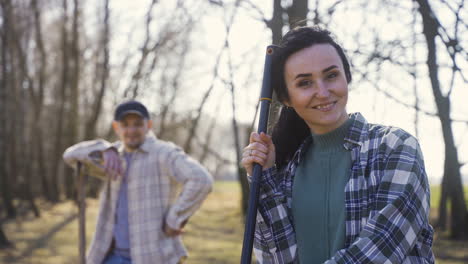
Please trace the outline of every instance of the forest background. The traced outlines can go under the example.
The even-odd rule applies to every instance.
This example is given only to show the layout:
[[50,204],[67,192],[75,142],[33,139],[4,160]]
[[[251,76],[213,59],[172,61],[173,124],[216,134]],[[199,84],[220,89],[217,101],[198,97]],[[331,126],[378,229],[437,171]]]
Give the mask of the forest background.
[[[136,1],[112,0],[90,1],[68,0],[0,0],[0,246],[9,250],[19,243],[11,223],[25,221],[30,214],[38,222],[52,208],[76,199],[76,179],[71,168],[64,166],[61,155],[68,146],[83,140],[98,138],[115,140],[110,124],[115,105],[125,99],[135,98],[147,104],[155,123],[154,131],[159,138],[175,142],[209,169],[216,179],[240,182],[237,195],[240,215],[245,209],[248,188],[244,171],[239,167],[241,150],[247,143],[247,137],[255,128],[265,49],[270,43],[278,43],[281,37],[289,28],[302,24],[323,26],[332,31],[345,48],[352,65],[353,80],[347,112],[361,112],[370,122],[398,126],[418,137],[423,151],[430,183],[434,190],[431,208],[433,224],[441,238],[465,246],[468,238],[468,215],[463,185],[468,183],[468,107],[466,103],[468,96],[468,9],[464,0],[387,0],[377,1],[355,0],[184,0],[142,0]],[[101,184],[97,179],[89,179],[88,197],[95,197]],[[275,103],[270,118],[275,119],[280,106]]]

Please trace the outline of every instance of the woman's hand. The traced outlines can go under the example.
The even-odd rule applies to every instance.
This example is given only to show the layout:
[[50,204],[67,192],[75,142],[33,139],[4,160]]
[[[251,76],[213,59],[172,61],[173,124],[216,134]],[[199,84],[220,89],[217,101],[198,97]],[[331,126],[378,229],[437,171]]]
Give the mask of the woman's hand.
[[247,171],[248,175],[252,175],[254,163],[258,163],[262,166],[264,170],[270,168],[274,165],[275,161],[275,147],[270,136],[263,133],[259,134],[255,132],[251,132],[250,141],[249,145],[244,148],[243,153],[241,164]]

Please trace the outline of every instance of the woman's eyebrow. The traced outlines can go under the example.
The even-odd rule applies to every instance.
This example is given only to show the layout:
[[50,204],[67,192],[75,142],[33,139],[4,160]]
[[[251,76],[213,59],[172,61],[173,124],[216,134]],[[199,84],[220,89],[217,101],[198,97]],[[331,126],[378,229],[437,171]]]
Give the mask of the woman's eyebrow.
[[[294,79],[297,79],[303,77],[308,77],[312,76],[312,73],[299,73],[301,74],[297,74]],[[338,66],[334,65],[328,67],[323,70],[322,69],[322,73],[328,72],[329,71],[335,68],[338,68]]]
[[310,73],[303,73],[296,75],[297,76],[293,79],[297,79],[303,77],[309,77],[313,75]]
[[322,70],[322,73],[324,73],[331,70],[335,68],[338,68],[338,66],[334,65],[331,66],[326,68],[327,69]]

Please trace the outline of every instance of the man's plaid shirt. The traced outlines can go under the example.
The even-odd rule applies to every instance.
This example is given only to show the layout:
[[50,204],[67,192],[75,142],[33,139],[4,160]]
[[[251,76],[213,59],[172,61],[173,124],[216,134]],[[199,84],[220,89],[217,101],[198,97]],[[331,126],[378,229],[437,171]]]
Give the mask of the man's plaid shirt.
[[[344,147],[351,152],[352,166],[349,179],[345,188],[346,231],[345,246],[325,263],[389,263],[435,263],[432,251],[433,230],[428,221],[430,202],[430,191],[421,151],[416,139],[401,129],[368,123],[359,112],[349,116],[354,119],[344,143]],[[257,213],[257,227],[255,233],[254,250],[257,260],[261,263],[297,263],[297,247],[291,209],[292,197],[292,188],[295,171],[311,143],[310,136],[300,147],[289,164],[280,171],[274,167],[264,171],[260,185],[259,215]]]

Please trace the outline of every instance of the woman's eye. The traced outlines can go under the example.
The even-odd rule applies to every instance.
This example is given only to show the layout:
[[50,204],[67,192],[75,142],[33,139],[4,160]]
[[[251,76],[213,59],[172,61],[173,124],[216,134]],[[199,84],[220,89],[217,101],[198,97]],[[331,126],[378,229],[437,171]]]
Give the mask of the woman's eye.
[[312,81],[308,80],[302,80],[298,82],[298,86],[300,87],[309,86],[312,84]]
[[328,75],[327,78],[330,79],[336,78],[338,75],[337,73],[332,73]]

